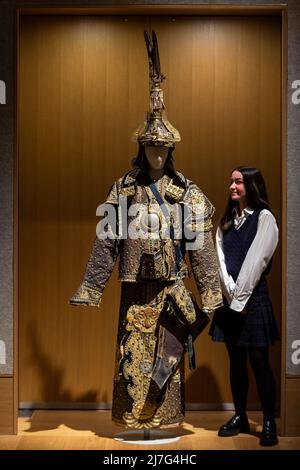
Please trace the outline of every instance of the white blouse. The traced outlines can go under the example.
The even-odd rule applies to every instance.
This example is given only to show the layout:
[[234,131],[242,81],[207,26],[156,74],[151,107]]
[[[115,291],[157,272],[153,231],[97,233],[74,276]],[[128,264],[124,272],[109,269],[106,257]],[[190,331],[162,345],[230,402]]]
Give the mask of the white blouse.
[[[246,304],[250,297],[262,274],[272,257],[278,242],[278,229],[275,218],[269,210],[263,209],[259,214],[257,230],[255,237],[247,253],[236,281],[228,274],[225,262],[225,257],[223,249],[223,233],[219,226],[216,235],[216,247],[218,259],[222,291],[228,302],[231,309],[240,312],[245,308]],[[237,215],[234,219],[234,225],[237,230],[241,227],[249,215],[255,212],[249,208],[245,208],[240,216]]]

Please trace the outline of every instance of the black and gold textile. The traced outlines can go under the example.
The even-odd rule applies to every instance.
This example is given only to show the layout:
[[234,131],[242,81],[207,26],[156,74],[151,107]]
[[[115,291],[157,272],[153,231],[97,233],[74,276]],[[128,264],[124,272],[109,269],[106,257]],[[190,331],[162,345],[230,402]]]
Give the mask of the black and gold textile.
[[149,418],[146,402],[152,403],[153,396],[157,394],[157,390],[150,387],[154,358],[155,349],[157,345],[159,313],[161,311],[166,290],[174,283],[140,282],[136,284],[124,282],[122,286],[116,357],[114,384],[112,416],[113,420],[125,424],[129,427],[144,428],[180,423],[184,417],[184,374],[183,359],[172,376],[166,389],[162,391],[162,399]]
[[[125,197],[129,206],[138,205],[139,211],[127,216],[128,236],[132,227],[136,228],[135,233],[148,234],[146,238],[119,237],[102,239],[97,238],[81,285],[70,301],[74,305],[99,305],[104,288],[119,255],[119,277],[122,282],[122,287],[116,357],[112,416],[115,421],[137,428],[160,426],[182,422],[184,414],[184,376],[182,347],[172,338],[167,338],[168,350],[162,352],[171,371],[167,382],[160,390],[151,377],[156,357],[159,337],[168,333],[160,327],[160,315],[166,294],[172,289],[187,320],[192,323],[194,312],[183,279],[189,275],[186,261],[182,261],[178,272],[174,242],[171,238],[163,236],[168,228],[168,223],[149,188],[139,173],[135,170],[114,183],[106,202],[114,207],[120,206],[120,199]],[[156,184],[174,224],[175,233],[180,234],[182,221],[175,218],[175,211],[185,205],[191,207],[184,223],[191,232],[197,227],[200,238],[199,246],[188,245],[185,239],[178,236],[174,241],[180,244],[183,254],[188,251],[193,272],[200,295],[202,309],[212,311],[222,304],[222,299],[215,253],[211,233],[214,208],[199,188],[187,179],[185,187],[177,184],[170,176],[165,174]],[[149,234],[149,222],[157,227],[157,231]],[[118,228],[110,231],[119,234],[121,222],[118,218]]]

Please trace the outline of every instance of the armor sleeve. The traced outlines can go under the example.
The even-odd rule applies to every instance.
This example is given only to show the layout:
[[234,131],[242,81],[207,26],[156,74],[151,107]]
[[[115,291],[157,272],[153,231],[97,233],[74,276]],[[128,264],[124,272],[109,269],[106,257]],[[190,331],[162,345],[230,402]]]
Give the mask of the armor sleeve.
[[73,305],[99,306],[101,301],[102,294],[106,284],[113,270],[118,254],[118,241],[111,239],[99,240],[101,239],[96,238],[91,255],[88,262],[82,283],[78,289],[70,300],[70,304]]
[[189,256],[193,272],[200,295],[201,301],[201,309],[211,312],[222,305],[222,296],[220,284],[218,268],[215,250],[211,230],[203,233],[203,245],[201,248],[194,250],[189,250]]
[[[70,300],[70,305],[100,306],[102,294],[115,265],[119,252],[119,240],[114,229],[108,226],[110,233],[113,229],[116,235],[105,238],[96,238],[85,272],[82,283]],[[110,204],[116,204],[118,201],[118,188],[116,182],[112,187],[108,195],[106,202]]]

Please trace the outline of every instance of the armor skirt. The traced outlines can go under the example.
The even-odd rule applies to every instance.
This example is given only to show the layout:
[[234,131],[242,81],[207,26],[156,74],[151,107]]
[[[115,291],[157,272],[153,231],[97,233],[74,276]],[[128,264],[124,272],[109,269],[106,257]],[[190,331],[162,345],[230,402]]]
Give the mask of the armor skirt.
[[115,369],[113,396],[112,417],[113,421],[124,424],[133,428],[148,428],[181,423],[184,418],[184,362],[183,358],[168,382],[159,402],[159,406],[152,416],[146,419],[142,415],[147,401],[151,400],[151,375],[155,359],[158,337],[159,315],[162,309],[166,289],[170,287],[175,282],[145,281],[139,282],[122,282]]

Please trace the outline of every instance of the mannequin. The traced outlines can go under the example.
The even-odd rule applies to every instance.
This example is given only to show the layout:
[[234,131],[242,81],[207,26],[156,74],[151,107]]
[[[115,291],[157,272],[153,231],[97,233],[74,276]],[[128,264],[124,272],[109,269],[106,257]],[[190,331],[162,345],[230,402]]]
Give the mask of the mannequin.
[[[219,282],[218,269],[211,232],[214,208],[200,189],[191,181],[175,170],[172,155],[176,144],[180,139],[179,133],[168,121],[164,110],[163,95],[160,85],[164,78],[160,71],[156,34],[152,31],[152,39],[145,33],[150,69],[150,111],[147,115],[147,119],[133,135],[139,146],[137,157],[133,161],[133,169],[113,184],[106,201],[109,208],[114,208],[118,222],[116,226],[106,220],[105,235],[98,233],[86,270],[83,281],[70,301],[72,305],[99,306],[104,289],[119,255],[119,277],[122,282],[115,368],[112,415],[113,420],[135,429],[149,429],[182,423],[184,416],[184,346],[160,320],[167,294],[172,293],[180,305],[188,321],[193,322],[195,314],[189,293],[182,280],[189,275],[184,256],[188,252],[201,300],[201,307],[210,313],[223,303]],[[189,209],[182,231],[182,217],[177,216],[184,207]],[[126,202],[127,212],[118,210]]]

